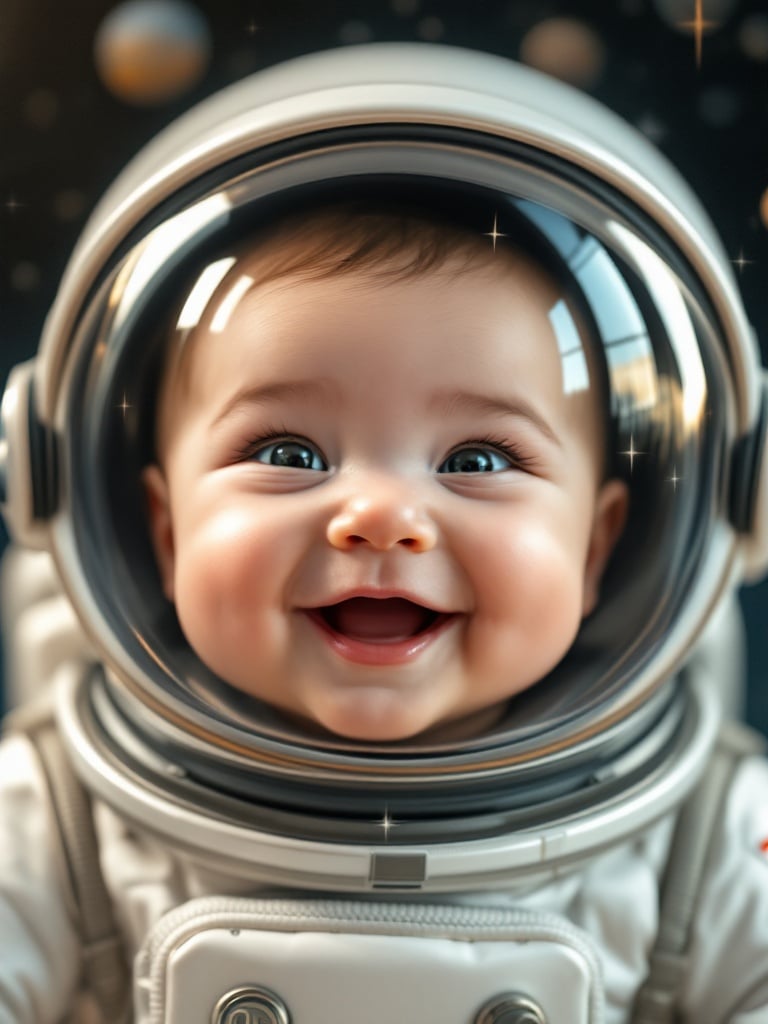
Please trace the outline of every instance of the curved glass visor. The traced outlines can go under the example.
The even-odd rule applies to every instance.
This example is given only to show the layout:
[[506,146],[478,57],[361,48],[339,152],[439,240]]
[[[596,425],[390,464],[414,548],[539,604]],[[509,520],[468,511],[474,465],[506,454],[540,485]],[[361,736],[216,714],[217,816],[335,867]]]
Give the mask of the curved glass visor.
[[[425,279],[458,258],[469,266],[479,246],[507,261],[517,309],[529,309],[540,346],[534,359],[516,329],[508,330],[509,349],[493,349],[499,366],[482,378],[483,351],[472,352],[472,391],[493,380],[474,405],[483,426],[497,414],[503,430],[451,435],[443,428],[424,467],[452,497],[513,469],[541,480],[549,471],[546,431],[554,434],[565,469],[572,452],[600,486],[616,481],[626,498],[595,585],[596,598],[572,636],[558,633],[554,659],[537,659],[530,642],[509,651],[509,701],[505,715],[478,739],[462,739],[462,750],[498,745],[535,757],[544,736],[551,750],[622,720],[656,692],[700,624],[697,617],[726,575],[732,540],[723,512],[722,446],[734,430],[727,370],[717,323],[684,263],[665,252],[638,225],[637,211],[625,212],[576,183],[561,182],[513,158],[489,160],[469,149],[400,143],[309,153],[242,175],[168,217],[117,260],[84,310],[70,353],[58,416],[64,449],[63,488],[69,501],[56,526],[57,553],[77,603],[98,635],[127,702],[190,734],[246,757],[272,743],[295,742],[318,751],[360,750],[373,757],[379,747],[307,732],[275,707],[259,681],[258,650],[252,651],[253,679],[229,678],[196,652],[163,585],[149,524],[143,470],[157,460],[158,420],[178,352],[191,345],[184,375],[195,372],[196,347],[207,350],[208,365],[234,374],[239,364],[249,388],[269,387],[247,357],[242,327],[270,283],[292,274],[318,281],[355,270],[345,246],[366,264],[368,278]],[[338,224],[338,235],[324,253],[310,227],[318,214],[349,204],[402,211],[404,196],[408,214],[426,223],[421,269],[408,269],[414,246],[361,239],[362,227]],[[279,439],[248,450],[247,458],[270,472],[324,472],[344,463],[343,447],[329,456],[322,441],[282,423],[278,405]],[[320,611],[330,629],[373,643],[367,607]],[[392,611],[394,632],[429,630],[446,608],[408,609],[403,599]],[[316,267],[303,266],[301,223],[306,223]],[[397,748],[423,754],[452,744],[415,741]],[[487,520],[504,531],[503,499],[494,497],[496,515]],[[473,405],[464,398],[442,410],[444,419]],[[438,254],[445,236],[456,249],[451,257]],[[471,490],[463,501],[492,502]],[[572,539],[561,525],[557,537],[566,547]],[[353,432],[342,424],[337,433],[342,440]],[[521,593],[534,583],[520,575]],[[573,494],[585,494],[577,478]]]

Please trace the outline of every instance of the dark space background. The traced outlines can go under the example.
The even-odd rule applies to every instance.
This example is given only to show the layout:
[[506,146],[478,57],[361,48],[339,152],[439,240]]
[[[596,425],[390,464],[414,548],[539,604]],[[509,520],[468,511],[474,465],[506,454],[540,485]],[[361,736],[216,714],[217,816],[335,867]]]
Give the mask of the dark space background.
[[[567,2],[551,0],[173,0],[165,42],[157,42],[169,0],[142,0],[142,5],[92,0],[0,0],[0,388],[12,364],[34,354],[43,320],[70,251],[93,204],[125,162],[160,128],[207,94],[259,68],[305,52],[364,41],[423,40],[472,47],[523,60],[563,77],[601,100],[639,128],[677,165],[709,210],[735,266],[746,305],[768,362],[768,305],[765,300],[768,259],[768,3],[746,0],[631,0]],[[748,718],[768,734],[768,583],[744,590],[742,602],[750,638]],[[133,75],[131,61],[142,48],[151,56],[159,46],[159,68]]]

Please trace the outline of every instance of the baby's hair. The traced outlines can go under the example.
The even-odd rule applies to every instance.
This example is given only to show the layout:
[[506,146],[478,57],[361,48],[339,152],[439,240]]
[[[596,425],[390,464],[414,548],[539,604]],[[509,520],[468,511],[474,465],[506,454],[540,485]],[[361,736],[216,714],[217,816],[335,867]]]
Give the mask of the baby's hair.
[[[289,277],[312,281],[353,273],[392,282],[409,280],[437,270],[458,276],[474,268],[484,267],[492,258],[507,258],[524,247],[510,238],[497,251],[488,238],[464,225],[452,222],[422,209],[399,204],[383,206],[361,201],[349,201],[293,214],[236,240],[215,254],[198,272],[182,295],[168,327],[170,357],[176,347],[183,362],[188,340],[218,306],[247,262],[252,289]],[[193,329],[178,327],[178,316],[192,290],[208,268],[221,260],[231,264],[210,293]]]
[[262,266],[262,275],[255,284],[263,284],[283,276],[297,275],[308,280],[315,280],[350,272],[366,272],[392,280],[406,280],[455,263],[455,273],[465,272],[476,259],[492,249],[489,241],[463,225],[452,223],[421,209],[402,205],[374,206],[361,200],[347,203],[330,205],[307,213],[295,214],[246,241],[241,250],[257,246],[269,252],[269,262]]

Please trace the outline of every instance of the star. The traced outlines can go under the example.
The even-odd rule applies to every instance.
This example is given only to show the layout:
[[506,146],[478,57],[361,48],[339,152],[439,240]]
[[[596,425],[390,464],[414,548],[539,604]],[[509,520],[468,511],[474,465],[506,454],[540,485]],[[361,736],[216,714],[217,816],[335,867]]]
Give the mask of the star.
[[507,237],[507,235],[498,231],[497,228],[497,212],[494,215],[493,227],[491,231],[484,233],[484,236],[491,237],[493,244],[493,250],[496,251],[496,243],[498,238]]
[[692,30],[695,38],[696,52],[696,60],[697,68],[701,68],[702,50],[702,37],[705,30],[718,27],[718,22],[703,19],[702,0],[695,0],[695,10],[694,19],[677,23],[680,27]]
[[124,392],[122,402],[118,404],[117,408],[121,409],[124,420],[128,410],[132,408],[131,404],[128,403],[126,394]]
[[379,824],[382,829],[383,829],[385,841],[388,841],[389,835],[389,831],[398,824],[395,820],[390,817],[388,807],[387,807]]
[[17,200],[14,195],[10,195],[4,205],[6,210],[12,214],[24,207],[24,204]]
[[250,36],[254,36],[259,30],[259,26],[253,17],[252,17],[246,26],[246,31]]
[[743,272],[744,267],[748,265],[752,265],[755,261],[745,258],[742,249],[740,249],[738,258],[731,260],[731,262],[739,268],[739,273]]
[[645,454],[645,453],[634,448],[634,439],[632,434],[631,436],[629,449],[620,453],[622,455],[629,457],[630,463],[630,471],[633,471],[635,457],[639,455]]
[[668,482],[672,483],[674,491],[676,491],[677,485],[681,480],[682,478],[678,476],[676,471],[676,467],[673,467],[672,475],[668,478]]

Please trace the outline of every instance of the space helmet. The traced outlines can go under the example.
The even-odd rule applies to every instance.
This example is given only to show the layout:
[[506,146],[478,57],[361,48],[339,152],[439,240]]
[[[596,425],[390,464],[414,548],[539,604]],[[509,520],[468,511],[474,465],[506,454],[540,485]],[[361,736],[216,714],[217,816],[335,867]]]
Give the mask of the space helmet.
[[[674,169],[635,131],[592,99],[535,71],[486,54],[423,44],[382,44],[301,57],[237,83],[191,110],[151,142],[124,171],[93,212],[61,282],[36,359],[13,372],[3,401],[2,486],[6,519],[19,542],[46,548],[101,659],[68,682],[59,717],[78,771],[98,795],[165,839],[265,879],[338,889],[489,887],[507,873],[558,869],[641,828],[680,801],[696,779],[713,740],[717,717],[705,696],[680,682],[680,667],[715,610],[743,579],[760,575],[768,562],[764,377],[726,257],[705,213]],[[504,720],[474,739],[375,744],[310,733],[216,677],[193,652],[163,594],[146,524],[139,476],[150,459],[162,337],[157,328],[170,309],[244,240],[286,217],[351,198],[382,205],[407,202],[496,240],[514,226],[568,285],[598,345],[611,472],[627,481],[629,518],[603,582],[601,600],[560,665],[511,703]],[[562,351],[576,374],[584,353]]]

